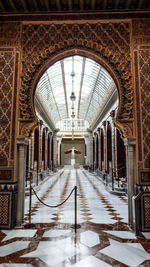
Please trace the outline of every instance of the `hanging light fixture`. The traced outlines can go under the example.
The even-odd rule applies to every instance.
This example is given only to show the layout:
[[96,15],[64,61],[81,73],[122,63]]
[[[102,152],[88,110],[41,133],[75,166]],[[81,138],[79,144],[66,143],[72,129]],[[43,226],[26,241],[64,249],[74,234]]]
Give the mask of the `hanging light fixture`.
[[74,118],[75,118],[75,115],[73,111],[72,112],[71,117]]
[[74,102],[76,99],[76,97],[74,91],[74,79],[75,75],[74,66],[74,57],[72,57],[72,69],[71,73],[72,81],[72,90],[71,94],[70,99],[72,102],[72,107],[71,105],[72,112],[71,116],[72,120],[71,129],[72,127],[72,140],[74,140],[74,126],[75,128],[74,120],[75,116],[74,109]]
[[75,92],[72,92],[70,97],[71,101],[75,101],[76,97],[74,93]]

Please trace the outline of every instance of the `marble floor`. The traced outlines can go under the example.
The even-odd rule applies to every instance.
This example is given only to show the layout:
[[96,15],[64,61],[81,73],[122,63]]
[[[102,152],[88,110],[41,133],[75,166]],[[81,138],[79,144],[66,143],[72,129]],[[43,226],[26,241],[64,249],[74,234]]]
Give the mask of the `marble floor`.
[[45,206],[39,201],[35,195],[32,196],[32,218],[31,222],[35,225],[31,228],[25,227],[28,223],[29,219],[29,197],[26,195],[25,204],[25,221],[24,226],[11,230],[6,230],[0,231],[0,267],[29,267],[33,266],[38,267],[95,267],[107,267],[111,266],[122,267],[130,266],[131,267],[146,267],[150,266],[150,233],[141,233],[138,238],[128,227],[128,209],[126,196],[117,196],[109,193],[100,178],[82,169],[66,169],[60,169],[57,173],[46,178],[38,188],[37,194],[41,201],[47,205],[56,205],[64,201],[76,184],[77,188],[77,224],[82,227],[73,230],[74,222],[74,192],[64,204],[58,207],[52,208]]

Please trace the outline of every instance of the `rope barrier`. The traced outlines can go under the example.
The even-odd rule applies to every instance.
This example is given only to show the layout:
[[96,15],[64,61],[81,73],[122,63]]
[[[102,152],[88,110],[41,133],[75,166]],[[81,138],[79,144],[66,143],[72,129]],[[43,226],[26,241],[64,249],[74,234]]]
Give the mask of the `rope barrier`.
[[31,223],[31,219],[32,205],[32,189],[39,202],[46,206],[50,208],[56,208],[62,205],[69,199],[73,192],[74,191],[75,191],[74,198],[74,212],[75,222],[71,227],[76,230],[77,229],[81,227],[81,225],[77,224],[77,186],[76,186],[72,189],[70,193],[66,199],[60,203],[56,205],[49,205],[43,202],[38,196],[36,192],[31,185],[31,178],[30,181],[30,189],[29,206],[29,224],[28,224],[24,226],[24,227],[28,228],[27,227],[31,228],[35,226],[35,225]]
[[62,205],[68,200],[75,189],[75,187],[74,187],[66,199],[62,202],[56,205],[49,205],[43,202],[38,196],[33,188],[31,187],[35,195],[40,202],[41,203],[46,206],[52,208],[56,208]]

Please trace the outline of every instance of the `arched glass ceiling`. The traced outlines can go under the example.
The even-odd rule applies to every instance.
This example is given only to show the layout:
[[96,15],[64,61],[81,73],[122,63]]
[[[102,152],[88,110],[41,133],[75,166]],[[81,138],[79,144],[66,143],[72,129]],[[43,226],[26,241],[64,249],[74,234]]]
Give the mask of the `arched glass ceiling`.
[[59,121],[66,119],[71,119],[72,109],[72,100],[71,102],[70,97],[72,90],[72,78],[71,74],[73,65],[74,67],[75,76],[73,77],[74,81],[74,91],[76,98],[74,102],[74,107],[75,119],[81,119],[86,120],[90,123],[98,114],[103,107],[109,96],[113,92],[111,91],[116,89],[114,82],[108,72],[100,65],[94,61],[88,58],[80,56],[74,56],[65,58],[57,62],[47,69],[38,82],[36,92],[36,96],[43,104],[47,113],[49,112],[50,116],[55,124]]

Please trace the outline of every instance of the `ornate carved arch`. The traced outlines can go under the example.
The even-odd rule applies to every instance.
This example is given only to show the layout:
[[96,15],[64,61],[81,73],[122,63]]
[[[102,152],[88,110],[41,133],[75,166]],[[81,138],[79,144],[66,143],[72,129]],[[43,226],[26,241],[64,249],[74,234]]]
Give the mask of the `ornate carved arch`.
[[53,24],[23,25],[23,37],[22,41],[23,47],[22,74],[22,85],[20,95],[20,103],[19,107],[20,111],[20,134],[25,136],[29,135],[31,130],[37,122],[37,120],[34,109],[34,94],[37,82],[47,67],[48,67],[58,60],[66,56],[76,54],[85,55],[97,61],[107,69],[117,85],[119,97],[119,108],[116,121],[116,125],[121,131],[123,136],[126,137],[133,136],[133,94],[131,80],[131,69],[130,46],[130,41],[129,37],[130,27],[130,23],[94,23],[89,24],[80,22],[79,24]]

